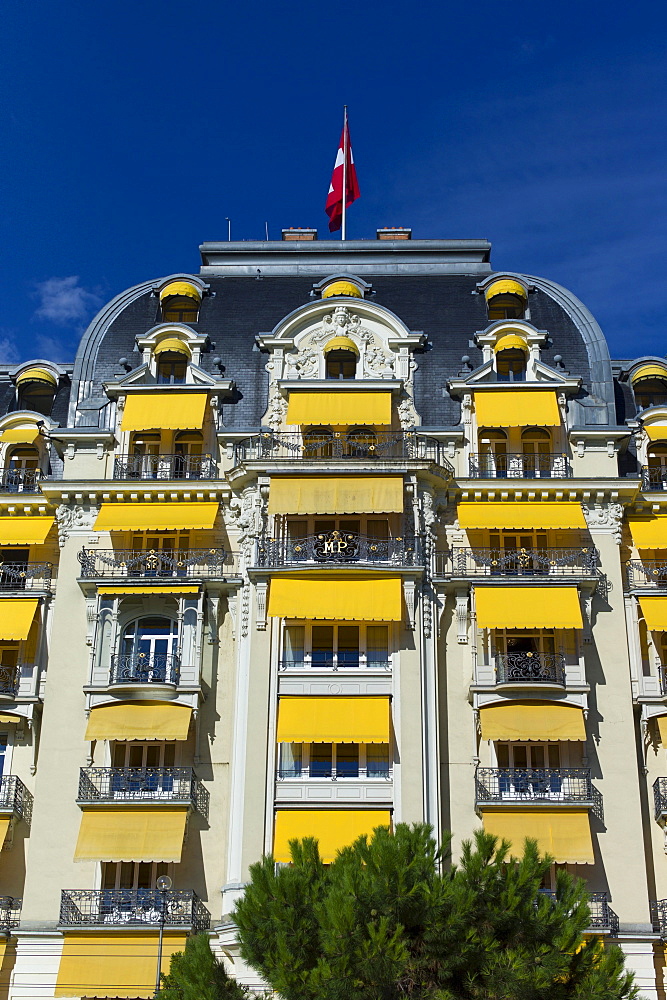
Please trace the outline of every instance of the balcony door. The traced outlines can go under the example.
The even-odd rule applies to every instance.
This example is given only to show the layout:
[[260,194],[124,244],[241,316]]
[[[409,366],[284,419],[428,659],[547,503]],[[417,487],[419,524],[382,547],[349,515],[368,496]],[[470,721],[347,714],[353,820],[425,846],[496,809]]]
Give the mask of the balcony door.
[[548,537],[546,533],[513,533],[509,532],[497,533],[492,532],[489,537],[490,543],[491,574],[514,575],[532,575],[537,572],[547,572],[544,562],[540,559],[536,560],[533,554],[540,549],[546,556],[546,550],[548,546]]
[[154,890],[158,878],[163,875],[168,875],[173,866],[168,863],[160,862],[104,862],[102,866],[102,889],[107,890]]
[[114,745],[112,751],[113,768],[118,769],[120,773],[112,774],[110,784],[115,798],[125,801],[129,799],[152,801],[171,797],[174,789],[174,777],[170,770],[174,768],[176,744],[153,742],[147,743],[129,743],[119,742]]
[[661,445],[657,445],[650,448],[647,458],[649,481],[651,487],[659,489],[667,489],[667,446]]
[[511,744],[499,743],[495,746],[499,770],[499,790],[502,798],[524,800],[538,797],[560,799],[562,790],[561,763],[561,752],[559,743],[525,743]]
[[164,681],[172,677],[176,666],[175,662],[178,645],[178,633],[176,623],[167,617],[142,617],[127,625],[124,631],[121,646],[121,661],[119,665],[122,670],[130,673],[130,678],[145,683]]
[[15,448],[12,452],[6,467],[4,488],[11,492],[34,489],[39,475],[39,452],[34,448]]
[[528,428],[521,433],[523,473],[524,478],[537,478],[551,476],[551,436],[548,431],[540,428]]
[[503,478],[507,477],[508,455],[507,434],[501,430],[485,429],[479,431],[479,451],[480,475],[485,478]]

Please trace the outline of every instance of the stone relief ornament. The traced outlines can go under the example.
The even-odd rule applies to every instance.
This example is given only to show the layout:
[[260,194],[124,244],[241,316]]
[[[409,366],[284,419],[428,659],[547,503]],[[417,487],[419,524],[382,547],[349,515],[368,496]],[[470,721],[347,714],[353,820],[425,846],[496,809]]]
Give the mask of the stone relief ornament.
[[240,497],[232,497],[228,510],[233,526],[237,531],[243,583],[241,594],[241,611],[240,632],[243,637],[247,636],[249,629],[251,598],[251,585],[247,569],[253,562],[254,549],[257,538],[264,532],[266,521],[266,498],[264,494],[269,491],[259,485],[245,488]]
[[623,506],[618,503],[604,503],[590,505],[582,504],[583,513],[589,528],[593,530],[606,530],[612,533],[617,544],[621,544],[622,536]]
[[408,397],[400,402],[398,406],[398,415],[402,430],[406,431],[412,429],[415,425],[417,421],[417,413],[412,398]]
[[319,352],[310,347],[305,348],[285,355],[285,378],[294,380],[297,379],[307,379],[316,377],[319,372]]
[[269,400],[267,422],[274,432],[278,431],[282,425],[287,411],[287,402],[282,395],[278,386],[274,383],[271,388]]
[[68,505],[62,504],[57,507],[55,514],[58,530],[58,538],[60,548],[64,547],[70,531],[74,529],[91,529],[98,513],[98,508],[94,506],[87,508],[80,505]]

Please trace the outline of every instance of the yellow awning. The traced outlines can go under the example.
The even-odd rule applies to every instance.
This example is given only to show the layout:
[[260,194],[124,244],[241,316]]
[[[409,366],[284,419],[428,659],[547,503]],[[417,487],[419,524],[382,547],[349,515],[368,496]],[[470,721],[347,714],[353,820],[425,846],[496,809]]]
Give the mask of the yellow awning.
[[153,353],[156,357],[163,353],[169,352],[178,353],[190,358],[191,352],[189,345],[179,338],[175,337],[162,339],[156,346]]
[[20,444],[33,445],[39,436],[39,430],[33,425],[29,427],[13,428],[4,430],[0,436],[0,440],[4,443]]
[[631,375],[631,380],[632,384],[646,378],[659,378],[667,381],[667,367],[655,364],[650,364],[641,366]]
[[18,377],[16,381],[17,386],[30,382],[42,382],[52,386],[56,387],[58,383],[56,377],[49,371],[41,368],[35,367],[22,372]]
[[325,287],[321,294],[322,300],[334,296],[349,296],[357,298],[362,298],[362,294],[358,286],[352,282],[343,280],[332,282]]
[[0,641],[18,641],[27,639],[38,605],[38,599],[4,599],[0,600]]
[[98,587],[98,596],[129,595],[146,595],[151,594],[155,595],[196,594],[199,592],[199,585],[162,584],[156,583],[150,586],[133,587],[127,584],[123,585],[121,584]]
[[487,706],[480,709],[480,718],[482,739],[493,741],[573,741],[584,742],[586,738],[585,723],[582,708],[550,702],[539,702],[508,702],[503,704]]
[[350,697],[328,696],[288,696],[279,698],[278,727],[277,742],[302,743],[320,742],[357,743],[388,743],[390,726],[389,698],[385,696],[354,696]]
[[74,861],[139,862],[180,862],[181,858],[188,807],[126,808],[119,806],[86,810],[82,813],[80,829],[74,856]]
[[[157,923],[152,929],[127,933],[115,928],[105,932],[89,933],[67,932],[64,937],[55,993],[56,997],[123,998],[151,997],[154,991],[158,953],[158,928]],[[186,935],[164,932],[161,971],[165,974],[169,972],[172,953],[185,950]],[[101,915],[100,924],[105,918]]]
[[320,855],[323,862],[330,863],[334,861],[337,853],[341,848],[351,845],[356,839],[365,834],[370,838],[374,829],[380,826],[391,827],[391,813],[387,810],[278,810],[275,819],[275,827],[273,856],[277,862],[291,862],[289,840],[307,837],[318,838]]
[[483,820],[484,831],[511,841],[515,857],[523,853],[524,840],[528,837],[536,840],[541,854],[550,854],[557,863],[577,863],[594,864],[594,855],[589,818],[586,811],[561,808],[544,809],[518,808],[485,812]]
[[14,715],[1,713],[0,716],[0,723],[5,724],[18,724],[24,721],[26,721],[24,716],[20,715]]
[[583,629],[583,622],[577,586],[562,587],[553,585],[540,587],[490,586],[476,586],[475,593],[478,628],[538,628]]
[[172,296],[186,296],[195,299],[197,302],[201,301],[201,293],[198,287],[186,281],[177,281],[167,284],[160,292],[160,301]]
[[523,299],[527,299],[527,294],[525,289],[522,284],[515,280],[511,279],[500,279],[491,283],[485,290],[485,297],[487,301],[498,295],[505,294],[511,294],[519,296]]
[[142,701],[138,702],[116,703],[95,707],[91,711],[84,740],[114,740],[121,741],[144,740],[187,740],[192,708],[178,704]]
[[3,844],[10,826],[11,816],[0,816],[0,848]]
[[286,424],[311,425],[391,425],[391,391],[368,392],[358,391],[334,391],[304,392],[291,390],[286,419]]
[[334,350],[346,350],[355,353],[358,357],[359,353],[359,350],[356,344],[349,337],[343,336],[337,336],[328,341],[323,350],[325,354],[326,354]]
[[525,353],[529,353],[529,348],[525,339],[519,335],[513,334],[509,334],[500,338],[496,343],[494,347],[494,352],[497,353],[510,349],[520,349]]
[[402,477],[352,477],[340,478],[319,476],[306,478],[271,478],[268,514],[298,513],[303,514],[384,513],[396,512],[402,513],[404,508]]
[[457,507],[457,515],[461,529],[467,530],[510,530],[514,529],[529,530],[557,530],[586,529],[586,523],[580,502],[538,502],[532,503],[525,502],[493,503],[459,503]]
[[300,574],[272,578],[269,589],[269,616],[288,618],[321,619],[336,621],[402,621],[401,577],[349,573],[331,572]]
[[218,511],[218,504],[214,502],[191,503],[179,502],[161,503],[103,503],[98,514],[93,531],[160,531],[186,529],[195,530],[209,530],[213,528]]
[[129,395],[126,399],[121,426],[121,431],[140,431],[154,429],[172,430],[201,429],[204,423],[208,395],[204,393],[186,393],[175,391],[146,394]]
[[661,716],[656,719],[660,735],[660,739],[663,747],[667,748],[667,716]]
[[667,597],[659,596],[641,596],[639,599],[640,607],[648,629],[657,632],[667,631]]
[[640,550],[645,549],[662,549],[667,548],[667,516],[661,514],[647,518],[641,519],[629,519],[629,525],[634,545]]
[[643,425],[643,428],[646,432],[650,440],[663,441],[667,440],[667,425]]
[[0,546],[24,546],[44,544],[53,524],[53,517],[39,516],[35,517],[25,516],[9,517],[0,517]]
[[536,390],[534,391],[518,388],[510,391],[481,391],[477,389],[474,394],[475,408],[478,428],[487,427],[499,427],[558,426],[562,422],[555,391]]

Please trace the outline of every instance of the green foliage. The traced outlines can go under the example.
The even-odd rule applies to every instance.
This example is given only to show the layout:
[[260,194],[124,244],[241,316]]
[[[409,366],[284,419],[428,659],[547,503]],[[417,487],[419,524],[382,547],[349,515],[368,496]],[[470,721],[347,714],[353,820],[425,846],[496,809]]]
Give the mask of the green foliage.
[[320,860],[316,840],[291,841],[292,865],[276,869],[270,856],[251,867],[251,881],[235,912],[243,956],[285,1000],[576,1000],[630,1000],[638,995],[630,974],[625,972],[622,952],[583,935],[590,919],[584,883],[559,871],[555,900],[538,892],[553,859],[540,857],[535,842],[527,840],[522,858],[510,858],[509,844],[482,832],[464,845],[459,865],[448,865],[449,837],[443,855],[437,851],[429,826],[399,824],[393,834],[383,827],[342,851],[328,868]]
[[211,950],[207,934],[202,933],[191,937],[187,940],[184,952],[172,953],[169,973],[161,975],[162,985],[155,995],[158,1000],[249,1000],[249,991],[238,983],[226,973],[223,963],[216,958]]

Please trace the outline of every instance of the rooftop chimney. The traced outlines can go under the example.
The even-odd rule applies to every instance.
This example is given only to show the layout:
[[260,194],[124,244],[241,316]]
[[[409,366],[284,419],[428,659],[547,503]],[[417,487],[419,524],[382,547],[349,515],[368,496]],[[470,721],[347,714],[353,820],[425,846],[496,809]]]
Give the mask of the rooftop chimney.
[[376,235],[378,240],[407,240],[411,239],[412,230],[404,227],[384,227],[377,229]]
[[292,228],[282,230],[282,241],[312,241],[317,240],[318,234],[316,229],[308,228]]

